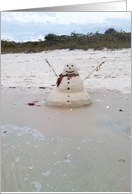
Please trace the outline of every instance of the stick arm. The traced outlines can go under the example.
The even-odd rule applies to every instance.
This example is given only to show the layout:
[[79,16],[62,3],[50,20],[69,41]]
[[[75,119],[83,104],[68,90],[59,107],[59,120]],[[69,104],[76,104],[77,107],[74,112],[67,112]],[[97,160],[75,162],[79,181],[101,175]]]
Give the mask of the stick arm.
[[102,62],[102,63],[93,70],[91,70],[93,71],[89,73],[87,77],[85,77],[85,79],[83,81],[87,79],[94,71],[98,71],[103,63],[105,63],[105,61]]

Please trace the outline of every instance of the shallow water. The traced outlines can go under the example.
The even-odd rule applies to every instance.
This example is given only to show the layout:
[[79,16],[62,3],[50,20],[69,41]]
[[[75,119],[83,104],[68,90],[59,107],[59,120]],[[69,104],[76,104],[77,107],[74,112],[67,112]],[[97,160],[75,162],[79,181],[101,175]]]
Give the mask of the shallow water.
[[[103,90],[104,91],[89,92],[92,99],[92,105],[78,108],[50,108],[45,106],[44,100],[49,94],[45,91],[34,89],[26,89],[16,88],[18,89],[2,90],[2,112],[1,143],[2,149],[1,158],[1,183],[2,191],[7,192],[69,192],[126,192],[131,190],[130,168],[131,166],[130,158],[131,152],[130,148],[131,140],[131,130],[130,99],[130,95],[107,91]],[[37,104],[42,106],[28,106],[27,103],[34,101],[38,101]]]
[[14,192],[53,191],[85,191],[121,191],[130,191],[130,150],[127,150],[130,142],[127,142],[127,138],[122,136],[121,141],[117,137],[112,140],[112,136],[111,132],[103,137],[95,138],[91,136],[89,138],[61,137],[49,137],[33,129],[25,127],[24,128],[11,125],[2,126],[2,132],[6,130],[6,133],[2,133],[2,191]]

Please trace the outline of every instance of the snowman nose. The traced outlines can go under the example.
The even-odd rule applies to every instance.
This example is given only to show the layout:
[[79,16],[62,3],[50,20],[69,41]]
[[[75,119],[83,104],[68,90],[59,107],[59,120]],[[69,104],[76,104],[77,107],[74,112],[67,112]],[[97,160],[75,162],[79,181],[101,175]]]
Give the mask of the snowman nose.
[[71,67],[68,68],[71,69]]

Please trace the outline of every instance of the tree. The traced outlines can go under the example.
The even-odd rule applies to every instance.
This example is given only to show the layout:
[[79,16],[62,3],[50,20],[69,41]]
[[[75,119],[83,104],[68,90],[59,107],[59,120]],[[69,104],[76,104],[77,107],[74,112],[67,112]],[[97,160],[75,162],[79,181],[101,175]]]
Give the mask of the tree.
[[56,41],[57,35],[53,34],[49,34],[45,36],[44,39],[48,42],[52,42],[52,43]]
[[117,31],[113,28],[110,28],[106,30],[105,33],[106,34],[110,35],[115,32]]

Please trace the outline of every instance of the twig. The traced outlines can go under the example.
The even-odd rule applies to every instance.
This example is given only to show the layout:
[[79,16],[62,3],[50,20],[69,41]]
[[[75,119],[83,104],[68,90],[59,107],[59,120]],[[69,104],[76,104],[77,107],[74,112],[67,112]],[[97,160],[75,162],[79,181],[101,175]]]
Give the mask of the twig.
[[105,61],[103,62],[93,70],[93,71],[88,74],[88,75],[83,81],[89,77],[94,71],[98,71],[103,63],[105,63]]
[[52,69],[55,75],[58,77],[58,76],[55,71],[51,65],[46,58],[45,60]]

